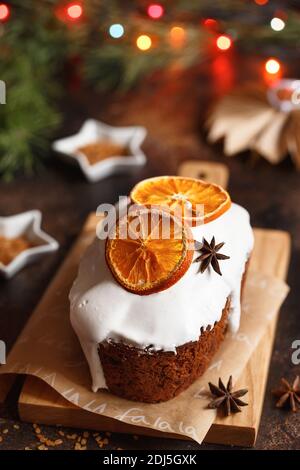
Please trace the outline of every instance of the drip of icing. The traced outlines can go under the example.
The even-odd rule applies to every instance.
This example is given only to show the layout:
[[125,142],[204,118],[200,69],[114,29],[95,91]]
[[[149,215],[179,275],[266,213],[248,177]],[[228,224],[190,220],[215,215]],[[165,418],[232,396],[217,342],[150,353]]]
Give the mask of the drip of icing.
[[199,338],[201,327],[205,329],[219,321],[228,296],[231,298],[231,309],[229,319],[229,329],[234,332],[238,330],[240,319],[240,296],[241,282],[246,262],[253,247],[253,233],[250,225],[248,211],[233,203],[231,208],[216,220],[192,229],[194,238],[201,242],[204,236],[209,242],[214,235],[217,243],[225,242],[222,252],[230,256],[230,260],[220,261],[222,277],[209,268],[202,274],[198,273],[200,264],[193,263],[181,279],[169,289],[152,295],[141,296],[128,292],[118,284],[112,275],[105,261],[105,241],[96,239],[87,250],[80,264],[78,276],[70,292],[71,312],[71,323],[79,339],[90,368],[93,381],[93,391],[103,388],[107,388],[98,353],[98,344],[104,341],[122,341],[138,347],[142,350],[151,345],[152,350],[176,351],[176,347]]

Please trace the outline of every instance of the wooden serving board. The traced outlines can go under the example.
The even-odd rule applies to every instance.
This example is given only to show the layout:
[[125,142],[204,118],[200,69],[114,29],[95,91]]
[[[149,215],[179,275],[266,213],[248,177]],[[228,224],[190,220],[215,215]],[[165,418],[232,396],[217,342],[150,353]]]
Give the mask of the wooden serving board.
[[[156,436],[178,438],[182,439],[182,436],[171,435],[131,425],[109,418],[89,412],[69,403],[48,385],[37,378],[29,377],[26,380],[19,398],[19,413],[22,420],[32,422],[37,422],[45,424],[58,424],[72,427]],[[253,355],[238,382],[236,387],[248,385],[249,393],[253,399],[250,405],[244,408],[242,413],[223,419],[217,419],[206,436],[205,442],[244,446],[253,446],[257,435],[264,397],[264,394],[276,325],[275,317]],[[285,279],[288,265],[290,246],[289,235],[285,232],[255,229],[255,247],[250,264],[250,269],[254,269],[266,274],[276,276],[281,279]],[[96,217],[92,216],[88,221],[82,234],[83,237],[91,230],[95,230]]]
[[[183,439],[183,437],[134,426],[129,424],[86,411],[68,402],[48,385],[37,378],[27,377],[21,392],[18,403],[20,418],[25,421],[47,424],[58,424],[72,427],[135,434]],[[253,400],[249,406],[244,408],[242,413],[234,415],[225,419],[217,418],[205,438],[205,442],[221,444],[244,446],[253,446],[257,435],[264,398],[265,389],[275,333],[277,319],[275,316],[266,333],[253,354],[237,384],[237,387],[247,385]],[[274,230],[255,229],[255,247],[250,264],[250,269],[285,280],[289,263],[290,251],[290,238],[288,233]],[[227,169],[223,164],[205,164],[205,179],[226,185]],[[95,232],[95,226],[98,220],[90,215],[80,236],[85,236],[91,231]],[[193,162],[187,175],[198,177],[203,168],[201,163]],[[178,173],[187,176],[185,167],[179,169]],[[65,269],[63,264],[60,269]]]
[[207,161],[187,160],[180,165],[178,169],[178,175],[185,177],[192,177],[198,179],[202,179],[219,185],[223,187],[223,188],[227,188],[229,176],[229,171],[227,166],[221,163]]
[[15,375],[11,374],[7,375],[0,375],[0,404],[1,406],[4,402],[15,380]]

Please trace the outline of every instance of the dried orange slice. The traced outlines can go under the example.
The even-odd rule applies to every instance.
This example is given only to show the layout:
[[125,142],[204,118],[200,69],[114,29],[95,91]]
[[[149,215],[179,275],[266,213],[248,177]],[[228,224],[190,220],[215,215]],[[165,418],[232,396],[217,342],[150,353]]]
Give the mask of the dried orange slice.
[[191,230],[170,214],[156,209],[143,209],[134,211],[118,220],[112,232],[106,240],[106,261],[112,273],[118,282],[129,291],[141,295],[149,294],[167,289],[177,282],[185,273],[191,264],[193,255],[193,239]]
[[130,195],[132,202],[146,206],[164,206],[177,215],[181,212],[183,219],[193,225],[210,222],[220,216],[230,208],[231,202],[229,194],[220,186],[215,184],[192,178],[172,176],[163,176],[146,179],[140,182],[133,188]]

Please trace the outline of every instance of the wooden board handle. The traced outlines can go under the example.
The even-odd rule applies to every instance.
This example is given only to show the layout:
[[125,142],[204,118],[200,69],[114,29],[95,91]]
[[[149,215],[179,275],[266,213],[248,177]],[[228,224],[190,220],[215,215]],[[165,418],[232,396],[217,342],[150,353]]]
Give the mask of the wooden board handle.
[[220,185],[225,188],[227,187],[229,176],[229,172],[228,167],[224,164],[215,162],[205,161],[187,160],[180,165],[178,169],[178,175],[180,176],[197,178],[214,183]]

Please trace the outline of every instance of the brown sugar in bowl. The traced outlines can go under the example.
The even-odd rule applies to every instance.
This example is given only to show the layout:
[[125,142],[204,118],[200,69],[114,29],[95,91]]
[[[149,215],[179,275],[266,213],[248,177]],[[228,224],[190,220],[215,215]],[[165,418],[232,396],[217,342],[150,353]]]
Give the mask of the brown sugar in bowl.
[[7,265],[17,256],[22,252],[34,246],[25,236],[21,236],[14,238],[7,238],[0,235],[0,264]]
[[86,145],[80,147],[76,150],[84,155],[90,165],[93,165],[108,158],[118,156],[125,157],[129,155],[128,150],[126,146],[118,144],[112,141],[107,139],[98,140]]

